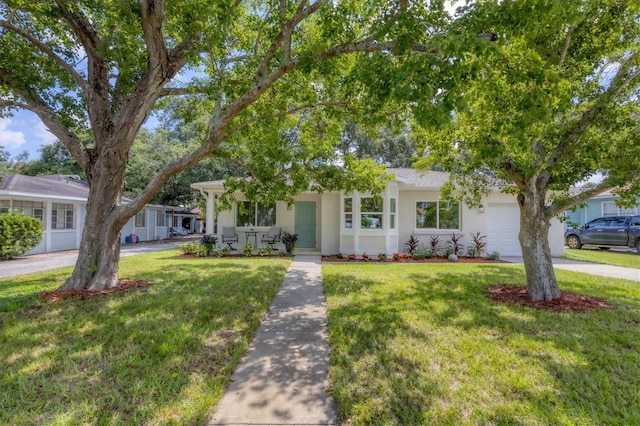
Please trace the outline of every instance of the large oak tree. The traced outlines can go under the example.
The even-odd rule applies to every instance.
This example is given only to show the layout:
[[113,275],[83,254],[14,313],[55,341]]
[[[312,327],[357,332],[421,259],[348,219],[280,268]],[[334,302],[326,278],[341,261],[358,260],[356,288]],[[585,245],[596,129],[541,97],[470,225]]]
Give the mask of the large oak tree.
[[[525,0],[477,2],[464,9],[457,24],[480,31],[489,27],[495,34],[496,42],[475,54],[466,53],[462,67],[465,71],[458,82],[459,104],[449,126],[423,131],[422,146],[426,151],[422,167],[439,161],[452,171],[451,188],[453,194],[475,202],[490,188],[498,187],[516,195],[520,211],[520,241],[526,272],[529,294],[533,300],[551,300],[560,296],[550,254],[548,235],[551,219],[605,190],[613,188],[626,198],[640,190],[640,2],[627,0]],[[602,181],[576,192],[568,189],[600,172]]]
[[[339,117],[347,110],[356,117],[374,103],[363,92],[368,86],[358,83],[357,72],[379,57],[409,50],[431,56],[434,49],[427,44],[444,20],[444,12],[436,7],[428,8],[424,2],[312,1],[171,0],[8,0],[0,2],[0,108],[4,111],[19,108],[34,112],[69,151],[82,169],[90,185],[86,219],[75,270],[63,289],[98,289],[117,286],[121,228],[174,175],[216,151],[233,160],[252,154],[246,173],[263,182],[264,196],[284,198],[313,184],[315,189],[367,189],[375,186],[377,173],[347,158],[338,163],[326,151],[334,152],[331,138],[337,139],[344,124]],[[198,148],[171,162],[149,179],[143,191],[128,204],[121,204],[126,166],[134,139],[154,108],[162,107],[162,99],[171,96],[184,97],[183,107],[171,112],[184,123],[206,114]],[[299,126],[302,137],[284,144],[283,129]],[[354,176],[363,175],[364,179],[343,179],[352,164]]]

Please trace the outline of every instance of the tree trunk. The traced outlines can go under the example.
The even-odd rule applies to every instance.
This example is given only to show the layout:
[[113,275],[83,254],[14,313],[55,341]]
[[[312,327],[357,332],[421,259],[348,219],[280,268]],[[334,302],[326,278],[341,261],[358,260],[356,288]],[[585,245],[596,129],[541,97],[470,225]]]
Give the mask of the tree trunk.
[[92,177],[83,232],[77,262],[73,273],[61,288],[63,290],[78,289],[101,290],[118,286],[118,265],[120,254],[121,230],[128,218],[121,215],[118,211],[124,186],[124,166],[114,164],[96,165]]
[[543,194],[522,191],[518,196],[518,202],[520,206],[520,225],[519,240],[521,245],[527,281],[528,292],[533,301],[552,300],[560,297],[560,292],[553,267],[549,244],[548,235],[551,220],[547,217],[545,198]]

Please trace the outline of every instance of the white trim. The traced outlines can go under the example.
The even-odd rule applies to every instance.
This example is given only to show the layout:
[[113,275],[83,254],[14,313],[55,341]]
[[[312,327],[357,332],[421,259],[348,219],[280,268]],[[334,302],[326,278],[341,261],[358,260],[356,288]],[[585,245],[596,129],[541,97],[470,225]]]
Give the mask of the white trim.
[[[414,229],[414,233],[418,234],[427,233],[431,234],[440,232],[444,233],[448,233],[457,231],[462,232],[462,204],[460,201],[438,200],[419,199],[415,201],[413,208],[414,208],[414,221],[413,225]],[[438,227],[440,222],[440,202],[452,202],[458,204],[458,228],[438,228],[440,227],[432,228],[423,228],[417,227],[417,203],[433,203],[436,202],[436,217]]]

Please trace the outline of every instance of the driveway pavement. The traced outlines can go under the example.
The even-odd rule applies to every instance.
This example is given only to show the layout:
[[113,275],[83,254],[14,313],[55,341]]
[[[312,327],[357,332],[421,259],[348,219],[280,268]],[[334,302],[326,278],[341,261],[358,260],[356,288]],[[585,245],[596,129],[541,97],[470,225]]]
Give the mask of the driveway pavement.
[[[566,259],[562,258],[553,258],[554,268],[567,270],[577,272],[581,272],[611,278],[620,278],[640,282],[640,269],[629,268],[603,264],[599,264]],[[523,263],[522,257],[504,257],[503,260],[513,263]],[[638,259],[639,267],[640,265],[640,255]]]
[[[12,276],[44,271],[56,268],[75,265],[78,254],[77,250],[66,251],[23,256],[10,260],[0,262],[0,279],[7,278]],[[199,238],[194,235],[160,243],[155,242],[123,245],[121,249],[121,257],[126,257],[151,252],[172,249],[187,241]]]

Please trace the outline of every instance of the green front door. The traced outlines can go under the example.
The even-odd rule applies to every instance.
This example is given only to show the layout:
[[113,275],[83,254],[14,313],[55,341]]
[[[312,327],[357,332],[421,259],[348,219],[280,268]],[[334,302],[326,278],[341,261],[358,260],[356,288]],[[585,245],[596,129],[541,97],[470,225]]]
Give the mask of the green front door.
[[295,247],[304,248],[316,248],[316,202],[312,201],[299,201],[295,203],[295,233],[299,236]]

